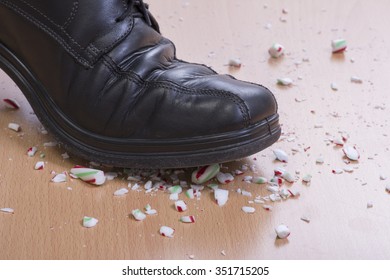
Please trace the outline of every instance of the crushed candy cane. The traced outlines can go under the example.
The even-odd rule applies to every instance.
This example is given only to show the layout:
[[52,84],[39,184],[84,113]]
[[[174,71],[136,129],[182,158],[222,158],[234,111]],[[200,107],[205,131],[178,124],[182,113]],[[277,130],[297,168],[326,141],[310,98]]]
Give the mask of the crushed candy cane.
[[286,225],[282,224],[280,225],[275,228],[275,233],[276,231],[277,236],[279,239],[283,239],[287,238],[290,234],[290,230],[289,229]]
[[276,157],[276,159],[282,162],[287,163],[288,161],[288,156],[286,152],[280,149],[274,149],[273,152]]
[[132,210],[132,214],[135,220],[140,221],[144,220],[145,218],[146,220],[146,215],[139,209],[134,209],[136,210]]
[[279,56],[283,55],[284,51],[284,47],[281,44],[275,43],[269,48],[268,53],[269,53],[271,57],[276,58],[281,57]]
[[224,173],[220,172],[215,176],[217,176],[217,180],[221,183],[223,184],[227,184],[233,181],[234,179],[233,175],[229,173]]
[[98,219],[97,219],[93,217],[84,216],[83,221],[83,225],[84,227],[89,228],[96,226],[98,222]]
[[195,223],[195,217],[191,215],[192,216],[182,216],[180,219],[181,222],[186,223]]
[[242,209],[242,211],[246,213],[251,214],[255,212],[255,208],[247,206],[243,206]]
[[335,169],[333,169],[332,172],[334,174],[339,174],[343,173],[343,169],[337,168]]
[[14,213],[14,209],[10,208],[0,208],[0,212],[9,213],[13,214]]
[[277,80],[277,84],[283,86],[289,86],[293,84],[293,80],[291,78],[285,77],[283,78],[278,78]]
[[4,104],[7,108],[12,109],[14,109],[15,110],[20,108],[20,105],[15,99],[11,98],[6,98],[8,99],[3,99]]
[[354,83],[360,83],[358,84],[363,83],[363,80],[360,78],[356,76],[352,76],[351,78],[351,82]]
[[303,215],[300,219],[305,222],[308,223],[310,223],[310,219],[308,217],[304,216]]
[[241,67],[242,63],[240,59],[236,58],[231,58],[233,59],[229,59],[228,64],[228,66],[235,67]]
[[106,178],[104,172],[100,170],[88,168],[81,166],[77,165],[71,169],[71,174],[84,181],[85,182],[96,185],[103,185],[106,180]]
[[14,131],[19,132],[21,129],[20,125],[16,123],[9,123],[8,126],[8,128]]
[[129,192],[128,188],[122,188],[120,189],[119,189],[114,192],[114,196],[123,196]]
[[345,39],[336,39],[331,41],[332,52],[335,53],[340,53],[345,51],[347,47],[347,43]]
[[228,200],[229,192],[228,190],[222,189],[215,189],[214,192],[214,196],[215,200],[219,206],[221,206],[225,205]]
[[178,212],[183,212],[187,210],[187,206],[185,202],[182,200],[178,200],[176,201],[175,202],[175,207]]
[[253,183],[260,184],[265,184],[269,181],[264,177],[254,177],[252,180]]
[[67,180],[67,175],[64,173],[58,173],[60,174],[56,174],[51,180],[51,182],[58,183],[66,182]]
[[39,161],[35,164],[34,169],[37,170],[43,170],[45,165],[46,164],[42,161]]
[[173,228],[166,226],[161,226],[160,231],[159,229],[159,233],[163,236],[171,238],[175,235],[174,234],[175,230]]
[[27,155],[30,157],[33,157],[36,153],[38,149],[36,148],[38,147],[32,146],[34,147],[30,147],[27,151]]
[[351,146],[344,146],[343,149],[343,151],[346,157],[351,160],[354,161],[355,161],[359,160],[360,156],[360,155],[356,148]]

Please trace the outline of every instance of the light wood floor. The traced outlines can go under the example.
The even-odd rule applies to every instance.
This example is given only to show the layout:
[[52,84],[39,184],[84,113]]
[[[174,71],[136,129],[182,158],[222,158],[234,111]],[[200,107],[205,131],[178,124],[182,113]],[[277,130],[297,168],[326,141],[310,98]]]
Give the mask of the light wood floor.
[[[197,216],[196,224],[181,224],[178,220],[181,215],[174,210],[167,194],[160,192],[154,195],[132,191],[123,198],[114,197],[112,192],[128,184],[123,178],[109,181],[102,187],[93,187],[77,180],[59,184],[50,183],[51,171],[59,172],[68,171],[75,164],[86,164],[81,159],[73,158],[64,160],[61,155],[65,151],[60,147],[43,147],[43,143],[53,141],[52,137],[41,133],[41,125],[17,87],[4,74],[0,73],[0,98],[16,98],[21,104],[20,110],[12,111],[0,104],[0,208],[10,207],[16,210],[14,214],[0,213],[0,259],[187,259],[191,255],[196,259],[390,259],[390,194],[385,191],[386,185],[390,185],[390,133],[389,125],[390,21],[388,1],[339,0],[323,1],[302,0],[292,1],[264,1],[254,0],[240,1],[180,0],[164,1],[150,0],[151,11],[157,17],[164,35],[176,42],[178,58],[208,64],[221,73],[229,73],[240,79],[261,83],[273,90],[279,103],[280,118],[284,135],[273,147],[284,149],[291,157],[287,165],[276,162],[271,148],[239,162],[224,164],[226,171],[234,169],[244,163],[256,164],[259,176],[272,177],[274,168],[282,166],[292,173],[299,172],[300,179],[291,186],[301,192],[300,198],[271,203],[273,211],[266,211],[258,204],[248,204],[249,198],[234,192],[238,187],[251,192],[253,196],[269,194],[264,186],[248,184],[241,181],[242,176],[226,186],[231,192],[228,204],[220,208],[213,202],[211,190],[204,190],[200,200],[186,200],[189,207],[188,213]],[[326,141],[330,137],[339,137],[342,132],[349,135],[348,144],[356,146],[361,155],[359,162],[348,164],[354,168],[354,173],[332,174],[332,169],[346,167],[341,149]],[[149,202],[159,214],[139,223],[128,217],[131,210],[142,207]],[[337,38],[345,38],[348,42],[348,48],[344,55],[331,55],[330,41]],[[267,50],[275,41],[283,44],[287,50],[285,56],[279,59],[270,59]],[[282,222],[289,226],[292,235],[286,240],[277,239],[273,228]],[[83,228],[80,221],[84,215],[99,218],[98,226],[90,229]],[[157,233],[161,225],[173,226],[176,230],[174,238],[164,238]],[[240,57],[243,66],[234,72],[226,66],[228,59]],[[292,77],[294,85],[287,88],[277,86],[275,80],[280,77]],[[45,153],[46,168],[40,172],[33,169],[41,153]],[[10,122],[20,123],[23,132],[17,133],[6,128]],[[301,177],[308,172],[313,175],[311,186],[302,184]],[[39,151],[34,158],[27,157],[26,150],[32,146],[38,146]],[[256,208],[255,214],[246,214],[240,210],[246,204]],[[362,84],[351,83],[351,75],[363,78]],[[322,154],[325,164],[316,164],[316,160]],[[338,84],[338,92],[330,88],[331,82]],[[310,224],[301,220],[302,216],[309,217]],[[367,208],[367,202],[372,202],[373,208]],[[389,179],[380,180],[381,174]],[[283,8],[288,10],[287,14],[282,13]]]

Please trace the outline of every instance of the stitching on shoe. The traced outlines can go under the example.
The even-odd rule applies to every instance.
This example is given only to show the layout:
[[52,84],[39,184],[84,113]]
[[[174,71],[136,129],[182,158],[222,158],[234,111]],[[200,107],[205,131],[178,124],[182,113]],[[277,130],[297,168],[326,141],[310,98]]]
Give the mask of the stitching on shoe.
[[64,48],[76,59],[82,64],[87,67],[92,67],[90,63],[85,59],[78,54],[71,46],[64,41],[64,39],[57,35],[54,31],[34,18],[25,13],[24,11],[17,6],[12,3],[8,1],[0,1],[5,5],[12,9],[16,12],[21,16],[33,23],[53,37],[55,39],[56,39],[59,44]]
[[71,12],[69,16],[65,22],[62,27],[64,29],[66,29],[71,22],[72,22],[75,17],[76,13],[77,14],[79,6],[79,2],[78,0],[73,2],[73,6]]

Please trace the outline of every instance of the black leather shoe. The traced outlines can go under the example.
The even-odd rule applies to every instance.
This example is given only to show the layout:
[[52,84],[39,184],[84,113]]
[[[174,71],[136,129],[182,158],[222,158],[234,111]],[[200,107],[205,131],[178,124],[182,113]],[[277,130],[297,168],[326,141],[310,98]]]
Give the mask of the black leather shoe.
[[90,160],[122,167],[154,168],[159,167],[186,167],[233,160],[245,157],[266,148],[276,141],[280,135],[276,102],[271,92],[262,86],[237,80],[227,75],[219,75],[205,65],[191,64],[176,58],[174,44],[160,34],[158,25],[143,1],[129,0],[0,0],[0,66],[20,87],[42,124],[58,138],[70,152]]

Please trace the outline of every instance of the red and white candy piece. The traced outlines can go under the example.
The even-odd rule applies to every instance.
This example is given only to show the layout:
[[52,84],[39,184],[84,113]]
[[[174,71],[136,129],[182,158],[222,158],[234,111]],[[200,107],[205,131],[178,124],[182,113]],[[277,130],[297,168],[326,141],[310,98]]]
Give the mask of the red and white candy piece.
[[106,178],[104,172],[100,170],[88,168],[81,166],[78,166],[78,165],[71,169],[71,174],[72,174],[78,178],[88,183],[96,185],[103,185],[106,180]]
[[273,152],[276,157],[276,159],[282,162],[287,163],[288,161],[288,156],[286,152],[280,149],[274,149]]
[[182,216],[180,219],[181,222],[186,223],[195,223],[195,217],[191,215],[192,216]]
[[51,182],[58,183],[66,182],[67,180],[67,175],[64,173],[58,173],[60,174],[56,174],[51,180]]
[[43,161],[39,161],[35,164],[34,169],[37,170],[43,170],[44,168],[45,163]]
[[271,57],[276,58],[280,57],[284,52],[284,48],[281,44],[275,43],[269,48],[269,50],[268,51]]
[[30,147],[27,151],[27,155],[30,157],[32,157],[36,154],[37,150],[37,147]]
[[276,232],[278,238],[283,239],[287,238],[290,234],[290,230],[289,229],[286,225],[282,224],[280,225],[275,228],[275,232]]
[[89,228],[96,226],[98,222],[98,219],[97,219],[93,217],[84,216],[83,221],[83,225],[84,227]]
[[243,206],[242,209],[242,211],[246,213],[251,214],[255,212],[255,208],[247,206]]
[[331,41],[332,52],[335,53],[340,53],[345,51],[347,47],[347,43],[345,39],[336,39]]
[[215,176],[217,176],[217,180],[221,183],[223,184],[227,184],[233,181],[234,179],[233,175],[229,173],[224,173],[220,172]]
[[344,146],[343,149],[343,151],[346,157],[351,160],[354,161],[355,161],[359,160],[360,156],[360,155],[356,148],[351,146]]
[[132,214],[135,220],[140,221],[144,220],[146,217],[146,216],[140,209],[136,209],[132,211]]
[[228,199],[229,191],[224,189],[215,189],[214,192],[214,197],[218,205],[221,206],[225,205]]
[[173,228],[166,226],[162,226],[159,231],[159,233],[163,236],[171,238],[173,238],[175,230]]
[[6,98],[8,99],[3,99],[3,101],[6,107],[10,109],[15,109],[15,110],[20,108],[20,105],[15,99],[11,98]]
[[176,201],[175,202],[175,207],[178,212],[183,212],[187,210],[187,206],[185,202],[182,200],[178,200]]
[[218,164],[213,164],[211,165],[202,167],[192,173],[192,182],[196,184],[202,184],[216,176],[220,170],[220,165]]

